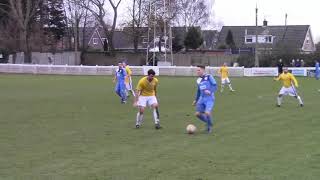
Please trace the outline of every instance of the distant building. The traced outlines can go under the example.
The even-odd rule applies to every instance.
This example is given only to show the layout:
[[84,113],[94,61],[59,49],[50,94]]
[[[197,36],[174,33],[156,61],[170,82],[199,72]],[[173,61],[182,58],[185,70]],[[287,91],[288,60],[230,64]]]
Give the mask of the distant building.
[[[89,28],[86,30],[85,41],[89,49],[102,50],[105,42],[108,43],[108,40],[104,33],[102,28],[98,26],[94,28]],[[133,39],[130,27],[126,27],[121,30],[115,30],[113,38],[114,48],[117,50],[134,50],[133,43]],[[201,31],[199,26],[199,30],[203,33],[202,34],[204,41],[202,49],[207,50],[213,50],[217,42],[218,36],[218,32],[215,30],[205,30]],[[146,50],[148,45],[152,48],[153,46],[153,30],[150,31],[149,38],[148,42],[148,27],[140,27],[140,33],[138,46],[138,50]],[[172,27],[172,35],[173,39],[179,34],[180,37],[184,38],[186,34],[186,27]],[[161,32],[157,29],[156,38],[160,39]],[[161,39],[161,45],[164,46],[164,38]],[[167,49],[169,46],[169,40],[167,40]],[[156,42],[156,46],[160,45]]]
[[316,51],[314,40],[311,32],[310,25],[298,25],[276,26],[268,26],[267,21],[264,21],[264,26],[258,26],[258,39],[256,39],[256,26],[223,26],[218,38],[217,46],[224,46],[229,29],[232,33],[236,48],[254,48],[257,41],[259,50],[268,50],[270,51],[286,49],[288,51],[296,51],[302,53],[311,53]]

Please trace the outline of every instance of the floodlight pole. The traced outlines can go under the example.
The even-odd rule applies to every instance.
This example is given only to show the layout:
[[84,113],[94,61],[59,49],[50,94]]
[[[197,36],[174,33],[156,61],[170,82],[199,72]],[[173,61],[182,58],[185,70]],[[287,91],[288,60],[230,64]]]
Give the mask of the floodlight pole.
[[148,38],[147,43],[147,50],[146,61],[146,65],[148,64],[149,56],[150,42],[150,23],[151,17],[150,19],[151,13],[151,0],[149,3],[149,7],[148,22],[148,29],[147,40]]
[[[163,0],[164,10],[163,16],[164,30],[164,58],[166,63],[167,57],[167,51],[166,53],[167,46],[166,48],[167,44],[167,36],[166,25],[167,15],[166,4],[166,0]],[[161,46],[161,41],[160,44]]]
[[[173,58],[172,43],[172,28],[170,23],[168,23],[169,29],[169,36],[170,50],[171,62],[171,66],[173,66]],[[171,10],[172,12],[171,7],[171,0],[169,0],[169,5],[168,9],[169,13],[169,16],[170,20],[172,16],[171,12],[172,14]]]
[[255,30],[256,29],[255,31],[256,35],[255,50],[255,67],[259,67],[259,63],[258,48],[258,8],[256,5],[256,26]]
[[154,46],[153,57],[153,66],[155,66],[155,57],[156,57],[155,53],[156,41],[155,43],[156,37],[156,3],[154,3],[154,14],[153,27],[154,29],[153,30],[154,32],[153,37],[154,35],[153,40],[153,46],[154,44],[153,48]]

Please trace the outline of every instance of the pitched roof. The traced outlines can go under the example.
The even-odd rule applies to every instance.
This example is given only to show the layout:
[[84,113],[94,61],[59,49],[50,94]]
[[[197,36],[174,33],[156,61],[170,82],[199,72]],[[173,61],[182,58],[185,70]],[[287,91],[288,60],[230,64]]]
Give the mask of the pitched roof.
[[[308,25],[289,25],[287,26],[258,26],[258,35],[270,35],[274,36],[273,44],[265,44],[264,47],[274,47],[281,44],[285,45],[287,47],[293,48],[297,48],[301,49],[303,45],[305,38],[310,26]],[[223,26],[218,39],[218,44],[220,45],[225,44],[225,41],[229,30],[231,30],[236,47],[253,47],[255,43],[251,44],[245,44],[245,34],[247,30],[247,35],[255,35],[256,27],[257,26]]]
[[[124,27],[123,30],[115,30],[113,38],[114,48],[117,49],[129,49],[133,48],[132,30],[131,27]],[[85,30],[85,36],[82,36],[83,32],[83,28],[81,27],[79,31],[80,37],[80,38],[84,37],[85,39],[85,43],[87,46],[92,37],[97,38],[98,38],[96,32],[102,37],[100,38],[106,38],[106,36],[103,31],[103,28],[97,26],[95,27],[87,27]],[[204,39],[207,43],[207,48],[208,48],[212,49],[217,40],[217,36],[218,32],[215,30],[203,30],[202,32],[200,28],[201,27],[195,27],[201,31],[203,36]],[[139,38],[139,43],[138,47],[141,48],[146,48],[146,44],[143,44],[142,40],[147,37],[148,28],[146,27],[140,27],[141,36]],[[173,37],[174,37],[179,34],[182,38],[185,37],[186,33],[186,28],[184,27],[172,27],[172,33]],[[151,32],[150,37],[150,42],[152,42],[153,36],[153,32]],[[103,48],[100,44],[99,48]],[[158,30],[157,33],[161,33]],[[80,39],[80,40],[82,44],[82,39]]]

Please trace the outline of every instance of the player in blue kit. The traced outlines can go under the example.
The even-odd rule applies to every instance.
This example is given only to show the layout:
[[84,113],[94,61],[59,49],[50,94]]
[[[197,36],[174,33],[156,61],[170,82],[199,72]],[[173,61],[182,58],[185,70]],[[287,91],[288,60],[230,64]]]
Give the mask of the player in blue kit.
[[121,98],[121,103],[124,104],[126,103],[127,96],[126,95],[126,88],[125,81],[127,74],[125,68],[124,68],[122,63],[118,63],[118,68],[115,73],[115,76],[113,80],[114,84],[116,81],[115,91]]
[[320,76],[319,63],[319,61],[316,61],[315,68],[315,76],[316,80],[319,80]]
[[196,113],[195,115],[202,121],[206,123],[207,127],[207,132],[210,133],[212,132],[212,125],[213,127],[212,117],[211,113],[214,105],[215,100],[214,93],[217,89],[217,85],[215,80],[212,75],[208,74],[205,73],[205,66],[198,66],[197,69],[197,74],[199,77],[197,80],[197,85],[198,87],[196,97],[192,105],[196,105]]

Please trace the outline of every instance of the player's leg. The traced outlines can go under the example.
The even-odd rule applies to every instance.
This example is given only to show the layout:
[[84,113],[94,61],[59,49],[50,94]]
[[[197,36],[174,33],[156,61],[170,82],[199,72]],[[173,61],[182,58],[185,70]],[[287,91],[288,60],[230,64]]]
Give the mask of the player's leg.
[[139,110],[136,117],[136,128],[140,128],[140,126],[141,126],[143,122],[143,118],[144,112],[145,107],[140,106],[139,109]]
[[132,94],[135,98],[135,93],[132,87],[132,79],[130,75],[129,80],[129,92],[130,90]]
[[198,103],[197,101],[196,107],[196,111],[195,115],[197,118],[205,123],[207,123],[207,119],[205,115],[204,116],[205,109],[205,107],[204,102],[203,104],[200,100]]
[[127,97],[125,83],[122,83],[120,86],[120,95],[122,103],[126,103]]
[[155,96],[150,96],[148,100],[148,103],[146,104],[151,104],[152,109],[153,111],[153,115],[155,126],[156,129],[160,129],[161,128],[160,123],[158,107],[158,105],[159,107],[158,102]]
[[232,87],[231,82],[228,77],[227,79],[226,77],[226,81],[229,87],[230,91],[232,91],[233,93],[234,89]]
[[280,107],[282,103],[283,97],[282,93],[281,95],[280,93],[277,98],[277,106]]
[[292,87],[288,89],[289,91],[289,95],[295,97],[298,101],[300,106],[303,107],[304,105],[302,99],[298,94],[297,91],[294,86],[290,86]]
[[121,92],[120,94],[121,90],[120,92],[121,88],[120,90],[120,85],[117,81],[115,88],[115,91],[118,96],[121,97]]
[[130,92],[129,82],[125,82],[126,92],[126,96],[129,97],[130,96],[129,92]]
[[298,95],[296,96],[295,96],[298,101],[300,106],[303,107],[304,105],[304,104],[301,97]]
[[212,100],[210,100],[206,102],[205,113],[205,114],[207,121],[207,132],[210,133],[212,132],[213,123],[212,116],[212,112],[211,114],[214,105],[214,101]]
[[136,117],[136,128],[140,128],[141,125],[143,121],[144,112],[146,105],[147,102],[145,97],[144,96],[140,96],[138,100],[137,104],[139,108],[139,110]]
[[225,79],[221,79],[221,88],[220,92],[222,93],[224,90],[225,83]]
[[207,119],[204,113],[202,112],[196,111],[195,115],[197,118],[205,123],[207,123]]
[[279,92],[277,98],[277,106],[280,107],[282,103],[283,96],[286,95],[287,91],[285,87],[282,87]]

